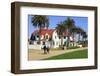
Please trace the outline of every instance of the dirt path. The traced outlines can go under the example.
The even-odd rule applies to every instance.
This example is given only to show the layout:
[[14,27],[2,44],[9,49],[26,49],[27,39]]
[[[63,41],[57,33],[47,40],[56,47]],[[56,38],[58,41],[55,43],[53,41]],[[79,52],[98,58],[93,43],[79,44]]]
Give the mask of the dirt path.
[[43,50],[38,51],[40,50],[35,51],[37,50],[29,50],[28,56],[28,60],[38,60],[43,59],[54,56],[66,53],[77,51],[82,50],[87,48],[86,46],[85,48],[81,48],[68,50],[65,50],[53,51],[51,49],[49,54],[45,54],[44,55]]

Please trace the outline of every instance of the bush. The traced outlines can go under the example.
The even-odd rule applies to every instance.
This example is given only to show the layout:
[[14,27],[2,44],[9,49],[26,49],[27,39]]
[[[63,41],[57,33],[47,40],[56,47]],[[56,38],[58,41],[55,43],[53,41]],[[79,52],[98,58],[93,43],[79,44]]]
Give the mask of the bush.
[[84,44],[81,46],[86,47],[88,46],[88,44]]
[[69,47],[66,49],[75,49],[80,47],[74,46],[73,47]]

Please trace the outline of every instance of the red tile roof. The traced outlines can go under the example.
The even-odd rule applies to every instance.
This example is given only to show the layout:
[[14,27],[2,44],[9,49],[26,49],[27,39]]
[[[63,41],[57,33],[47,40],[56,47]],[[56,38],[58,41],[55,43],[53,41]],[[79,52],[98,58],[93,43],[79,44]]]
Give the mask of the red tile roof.
[[67,36],[71,34],[67,32],[65,32],[64,31],[63,36]]
[[[44,37],[47,33],[51,38],[54,31],[54,29],[41,29],[41,31],[40,35],[42,36],[43,35]],[[38,33],[40,31],[38,30],[37,30],[32,33],[33,34]]]
[[[52,37],[52,35],[55,29],[41,29],[40,37],[41,36],[43,35],[44,37],[47,33],[49,36],[50,37]],[[64,31],[63,36],[68,36],[69,35],[70,37],[70,33],[66,32],[65,33]],[[32,34],[34,35],[35,34],[39,33],[39,30],[35,30]]]

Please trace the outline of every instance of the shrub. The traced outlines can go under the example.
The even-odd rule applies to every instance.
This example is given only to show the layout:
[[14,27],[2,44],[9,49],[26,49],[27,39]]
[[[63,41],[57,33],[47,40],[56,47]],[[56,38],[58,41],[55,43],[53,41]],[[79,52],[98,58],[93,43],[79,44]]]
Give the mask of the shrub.
[[66,49],[75,49],[80,47],[74,46],[73,47],[69,47]]

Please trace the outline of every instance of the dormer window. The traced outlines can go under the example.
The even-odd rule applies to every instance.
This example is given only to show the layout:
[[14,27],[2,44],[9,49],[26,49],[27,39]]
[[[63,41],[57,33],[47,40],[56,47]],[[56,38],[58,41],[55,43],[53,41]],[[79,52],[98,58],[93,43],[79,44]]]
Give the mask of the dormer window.
[[46,35],[45,38],[48,39],[48,35]]

